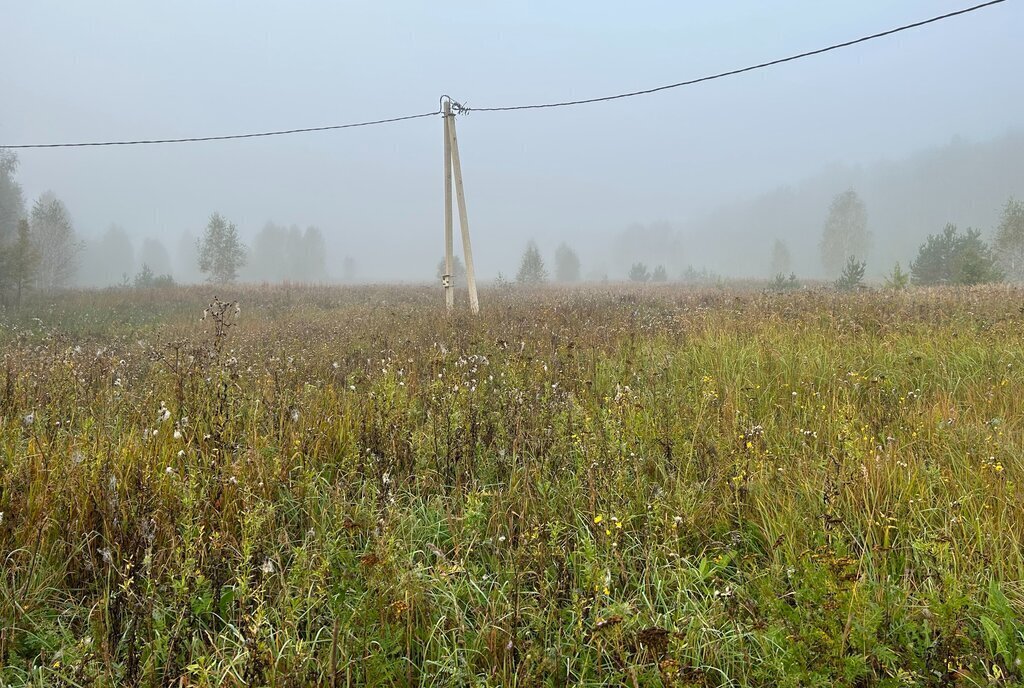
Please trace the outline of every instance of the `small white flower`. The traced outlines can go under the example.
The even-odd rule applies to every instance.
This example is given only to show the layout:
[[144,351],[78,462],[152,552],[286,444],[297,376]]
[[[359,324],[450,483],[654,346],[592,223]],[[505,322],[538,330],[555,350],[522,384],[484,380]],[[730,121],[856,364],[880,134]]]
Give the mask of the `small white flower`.
[[265,574],[272,574],[275,570],[275,565],[271,559],[267,558],[261,566],[261,571]]
[[168,465],[165,469],[165,473],[169,475],[173,474],[175,472],[174,471],[173,467],[169,466]]
[[28,426],[32,425],[34,421],[35,417],[34,412],[31,412],[23,417],[23,425]]
[[299,409],[293,408],[290,413],[291,420],[294,422],[298,422],[300,417]]
[[177,457],[182,457],[182,459],[185,455],[185,451],[183,450],[179,450],[177,455],[179,456]]
[[182,438],[182,434],[179,430],[175,430],[173,434],[173,436],[175,440],[179,440]]

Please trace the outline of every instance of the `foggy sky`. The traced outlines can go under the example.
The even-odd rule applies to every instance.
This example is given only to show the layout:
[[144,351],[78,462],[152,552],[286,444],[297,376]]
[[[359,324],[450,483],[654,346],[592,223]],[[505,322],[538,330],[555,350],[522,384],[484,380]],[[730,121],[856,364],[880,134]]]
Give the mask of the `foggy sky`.
[[[434,110],[441,93],[478,107],[582,98],[657,86],[812,49],[966,6],[970,0],[828,3],[807,0],[690,2],[486,3],[457,0],[448,3],[62,2],[3,3],[0,49],[0,144],[209,135],[344,123]],[[508,113],[471,113],[458,121],[475,257],[483,277],[512,273],[526,240],[535,238],[548,258],[563,239],[579,249],[585,275],[600,266],[613,273],[615,237],[633,223],[669,222],[692,247],[696,263],[731,272],[710,218],[727,216],[739,204],[832,175],[836,187],[811,197],[824,206],[785,211],[824,220],[829,195],[857,182],[872,189],[880,204],[899,205],[863,175],[949,145],[955,137],[985,145],[1024,128],[1024,93],[1018,78],[1024,59],[1024,3],[1013,1],[966,16],[801,62],[636,99],[562,109]],[[430,280],[442,251],[442,120],[432,118],[378,127],[263,139],[160,146],[21,151],[19,179],[29,201],[50,188],[65,202],[81,235],[98,236],[114,222],[138,239],[158,236],[172,253],[183,230],[197,236],[214,210],[233,220],[248,240],[268,221],[321,228],[328,241],[328,271],[338,275],[344,254],[356,257],[361,279]],[[999,208],[948,208],[949,219],[971,224],[990,221]],[[1009,166],[1006,192],[1023,183],[1020,166]],[[800,242],[809,230],[795,227],[787,239]],[[772,239],[749,231],[768,251]]]

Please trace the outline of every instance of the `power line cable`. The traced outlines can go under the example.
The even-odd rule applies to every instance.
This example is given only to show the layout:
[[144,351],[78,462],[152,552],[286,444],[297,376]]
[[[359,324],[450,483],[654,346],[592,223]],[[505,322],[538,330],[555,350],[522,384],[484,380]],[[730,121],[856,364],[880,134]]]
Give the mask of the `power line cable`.
[[497,107],[475,107],[461,106],[459,110],[465,112],[499,112],[562,107],[610,101],[639,96],[715,80],[802,59],[877,39],[976,11],[1005,2],[1007,0],[991,0],[984,3],[852,40],[742,68],[727,71],[702,77],[647,89],[612,95],[578,100],[538,104]]
[[432,112],[368,121],[344,124],[240,134],[197,137],[115,141],[36,144],[29,144],[2,146],[0,148],[17,149],[116,146],[182,143],[229,140],[266,137],[312,132],[346,129],[379,125],[434,116],[441,114],[440,109]]
[[[977,11],[1006,2],[1008,0],[990,0],[983,3],[877,33],[821,48],[737,69],[657,87],[612,95],[585,99],[538,104],[495,107],[472,107],[452,101],[453,110],[457,113],[482,112],[501,112],[562,107],[604,102],[640,96],[724,78],[770,67],[841,49],[885,37]],[[61,148],[166,144],[245,139],[373,126],[441,115],[443,110],[438,109],[431,112],[354,123],[253,133],[196,137],[114,141],[6,145],[0,145],[0,148],[19,149]]]

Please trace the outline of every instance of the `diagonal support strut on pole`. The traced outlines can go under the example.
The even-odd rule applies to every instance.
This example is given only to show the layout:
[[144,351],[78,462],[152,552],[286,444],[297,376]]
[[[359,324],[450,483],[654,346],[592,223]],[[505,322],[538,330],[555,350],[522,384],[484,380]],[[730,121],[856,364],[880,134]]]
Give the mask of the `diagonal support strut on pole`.
[[454,114],[452,110],[452,100],[445,97],[443,109],[445,144],[445,274],[442,281],[445,289],[447,310],[450,314],[454,310],[453,255],[452,182],[454,176],[455,195],[458,207],[467,282],[470,310],[474,315],[479,313],[479,302],[477,292],[470,233]]

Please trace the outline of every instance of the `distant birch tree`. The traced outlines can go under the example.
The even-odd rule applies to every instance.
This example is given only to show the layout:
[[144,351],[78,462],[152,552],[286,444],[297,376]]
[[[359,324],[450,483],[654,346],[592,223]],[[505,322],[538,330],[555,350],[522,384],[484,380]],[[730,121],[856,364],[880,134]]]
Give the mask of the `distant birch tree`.
[[217,283],[231,283],[237,279],[239,269],[245,264],[246,255],[245,248],[240,239],[236,225],[215,212],[211,217],[197,245],[199,271],[207,276],[207,281]]
[[20,308],[24,291],[28,290],[34,282],[40,259],[39,254],[32,241],[28,220],[21,219],[18,225],[17,235],[6,254],[6,259],[4,265],[7,281],[14,293],[16,306]]
[[819,245],[823,266],[829,276],[837,276],[851,258],[860,262],[865,261],[870,248],[871,236],[867,228],[867,215],[866,206],[857,193],[852,189],[836,196],[832,203],[824,226],[822,238]]
[[548,274],[538,247],[535,241],[529,241],[521,259],[520,267],[517,274],[516,281],[521,284],[532,285],[542,284],[547,282]]
[[557,282],[568,283],[578,282],[580,279],[580,272],[581,266],[579,258],[575,251],[563,241],[557,248],[555,254],[555,278]]
[[771,270],[771,276],[786,275],[790,273],[792,269],[792,260],[790,252],[785,242],[776,238],[772,249]]
[[41,290],[58,289],[70,286],[76,276],[83,244],[77,239],[70,217],[64,204],[51,192],[46,192],[34,203],[30,216],[30,235],[32,243],[38,255],[38,266],[36,274],[36,284]]
[[994,237],[994,251],[1000,267],[1007,279],[1014,281],[1024,281],[1024,202],[1019,201],[1011,198],[1007,201]]

